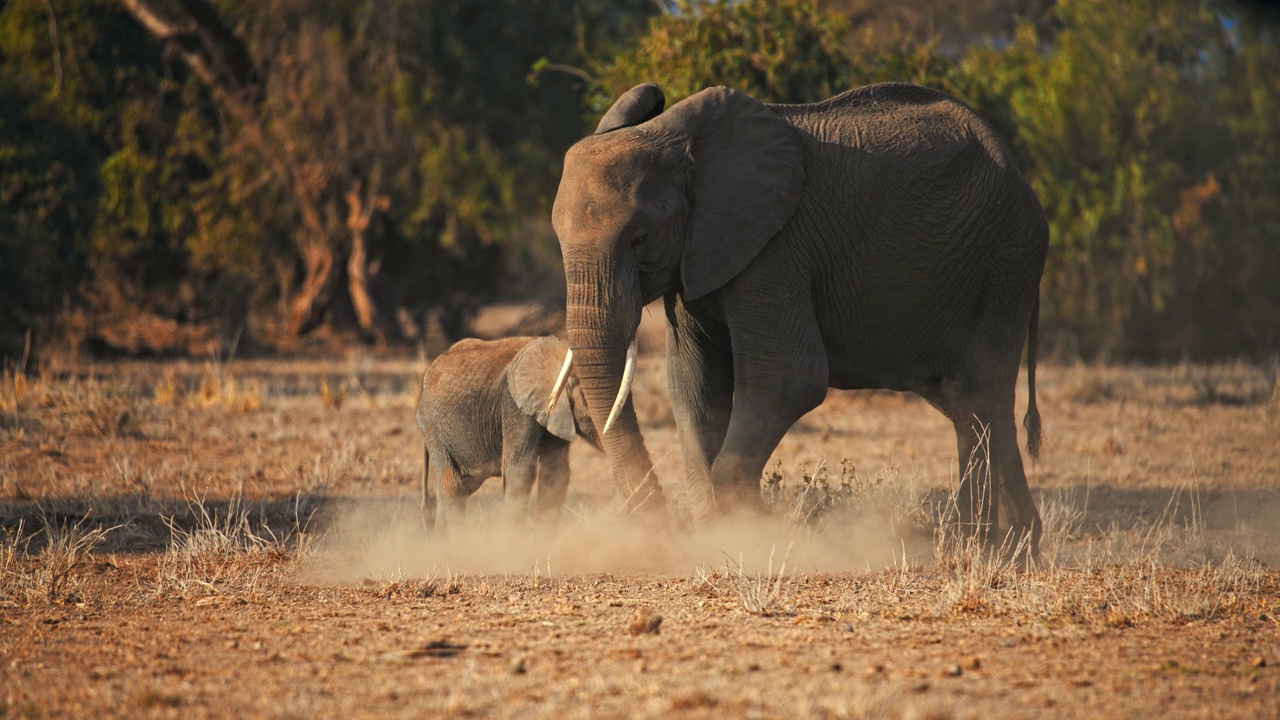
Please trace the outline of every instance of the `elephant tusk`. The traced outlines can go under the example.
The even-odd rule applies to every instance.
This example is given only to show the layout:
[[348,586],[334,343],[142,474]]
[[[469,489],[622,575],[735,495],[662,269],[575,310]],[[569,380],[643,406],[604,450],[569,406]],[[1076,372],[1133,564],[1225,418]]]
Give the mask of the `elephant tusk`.
[[618,393],[601,435],[607,434],[610,428],[620,413],[629,395],[631,384],[634,377],[636,363],[637,349],[636,339],[634,337],[627,351],[623,374]]
[[573,352],[571,348],[567,350],[564,362],[551,391],[549,400],[545,411],[549,414],[555,406],[562,393],[572,365]]

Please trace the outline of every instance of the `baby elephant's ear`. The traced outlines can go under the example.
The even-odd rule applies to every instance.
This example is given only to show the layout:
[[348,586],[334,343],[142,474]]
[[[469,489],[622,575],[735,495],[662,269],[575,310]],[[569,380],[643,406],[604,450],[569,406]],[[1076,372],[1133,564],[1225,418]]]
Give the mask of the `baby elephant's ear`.
[[554,384],[569,348],[567,343],[552,337],[542,337],[531,342],[517,354],[508,368],[508,386],[512,396],[520,410],[534,419],[554,435],[567,441],[572,441],[575,436],[575,425],[567,391],[548,414],[547,405]]

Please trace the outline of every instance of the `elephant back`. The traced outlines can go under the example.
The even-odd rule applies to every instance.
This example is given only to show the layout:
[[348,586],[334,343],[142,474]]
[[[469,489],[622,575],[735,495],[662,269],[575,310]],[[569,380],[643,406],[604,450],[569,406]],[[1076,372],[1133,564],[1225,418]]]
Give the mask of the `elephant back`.
[[499,392],[505,368],[532,338],[518,337],[496,340],[465,339],[456,343],[431,363],[424,377],[419,414],[435,415],[444,412],[462,414],[474,414],[486,407],[496,407],[495,393]]

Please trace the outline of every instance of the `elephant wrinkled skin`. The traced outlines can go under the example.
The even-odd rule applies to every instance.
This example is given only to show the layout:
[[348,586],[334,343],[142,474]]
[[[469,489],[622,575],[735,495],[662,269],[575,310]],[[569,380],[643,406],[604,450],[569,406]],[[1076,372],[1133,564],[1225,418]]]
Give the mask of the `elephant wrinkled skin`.
[[[619,390],[624,355],[645,304],[663,297],[668,321],[668,379],[695,520],[710,523],[725,509],[757,506],[762,468],[789,426],[823,401],[827,388],[889,388],[920,394],[953,421],[964,478],[956,494],[957,521],[966,532],[997,543],[996,522],[1002,515],[1017,539],[1037,545],[1041,521],[1028,487],[1018,446],[1013,404],[1024,340],[1028,343],[1028,450],[1038,453],[1040,428],[1033,387],[1040,286],[1049,234],[1041,206],[993,129],[962,103],[937,91],[898,83],[861,87],[815,105],[768,105],[724,87],[706,89],[668,108],[658,86],[645,83],[620,96],[593,134],[569,149],[552,214],[566,271],[568,339],[591,412],[600,427]],[[664,501],[629,400],[602,442],[623,490],[659,509]]]
[[567,355],[568,345],[555,337],[517,337],[493,341],[461,340],[432,362],[424,376],[416,413],[417,425],[423,437],[424,459],[422,503],[425,510],[433,504],[429,489],[435,488],[435,528],[442,531],[465,515],[467,499],[490,477],[502,476],[504,484],[504,512],[511,521],[525,517],[535,477],[537,482],[537,517],[550,523],[558,519],[567,491],[569,478],[568,445],[578,435],[600,449],[600,443],[577,380],[570,374],[562,397],[550,408],[547,401]]

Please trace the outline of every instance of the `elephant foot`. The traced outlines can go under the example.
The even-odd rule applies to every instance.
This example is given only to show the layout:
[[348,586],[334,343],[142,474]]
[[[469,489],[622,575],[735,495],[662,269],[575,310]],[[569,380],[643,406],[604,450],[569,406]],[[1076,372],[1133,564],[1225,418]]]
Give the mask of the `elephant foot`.
[[945,564],[962,566],[970,564],[976,559],[985,562],[994,562],[1027,569],[1034,567],[1040,560],[1039,534],[1030,529],[1011,529],[999,530],[989,527],[982,533],[974,532],[972,526],[966,526],[951,522],[944,522],[938,530],[937,541],[938,559]]
[[1005,533],[1004,538],[998,549],[1005,560],[1015,565],[1031,568],[1040,561],[1040,528],[1038,522],[1031,527],[1017,528],[1012,528]]
[[1020,504],[1009,502],[1003,506],[1009,510],[1009,523],[1011,527],[1007,534],[1005,544],[1008,548],[1009,559],[1024,565],[1032,565],[1040,560],[1040,543],[1043,530],[1042,521],[1034,503]]
[[769,515],[769,509],[757,485],[744,484],[717,487],[715,498],[722,516],[734,519],[739,519],[749,522],[754,522]]
[[678,518],[687,529],[700,530],[714,526],[722,515],[709,481],[690,480],[684,490],[677,495],[673,504],[678,510],[672,514]]

